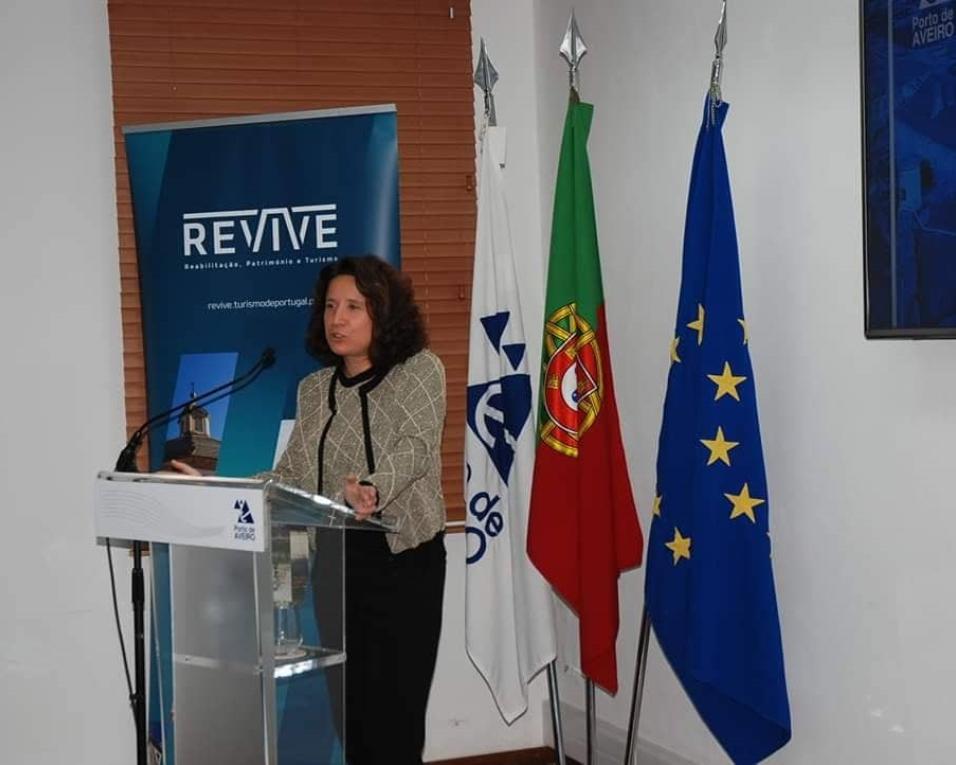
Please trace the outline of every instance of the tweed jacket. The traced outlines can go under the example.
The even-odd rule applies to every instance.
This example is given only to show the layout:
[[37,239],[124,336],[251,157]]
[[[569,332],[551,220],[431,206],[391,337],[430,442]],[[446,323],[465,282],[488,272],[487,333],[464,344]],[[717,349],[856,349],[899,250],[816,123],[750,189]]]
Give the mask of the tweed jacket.
[[307,491],[323,494],[341,501],[347,474],[353,474],[377,487],[382,515],[400,522],[399,532],[387,535],[389,547],[396,554],[429,540],[444,527],[446,516],[441,484],[440,444],[446,411],[445,370],[439,358],[425,349],[383,373],[373,369],[349,379],[341,369],[324,368],[307,376],[299,383],[296,420],[287,447],[274,470],[266,474]]

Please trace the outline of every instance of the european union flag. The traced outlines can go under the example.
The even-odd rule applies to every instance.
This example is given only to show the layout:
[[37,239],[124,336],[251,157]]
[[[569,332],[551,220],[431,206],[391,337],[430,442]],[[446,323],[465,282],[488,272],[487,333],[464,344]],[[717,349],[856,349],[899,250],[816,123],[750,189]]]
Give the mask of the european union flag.
[[657,485],[647,559],[645,602],[659,643],[700,715],[735,763],[757,763],[784,745],[790,739],[791,727],[771,560],[768,514],[769,502],[759,430],[755,384],[749,355],[747,327],[743,311],[736,233],[722,134],[728,104],[712,105],[708,98],[695,152],[687,211],[680,296],[658,452]]

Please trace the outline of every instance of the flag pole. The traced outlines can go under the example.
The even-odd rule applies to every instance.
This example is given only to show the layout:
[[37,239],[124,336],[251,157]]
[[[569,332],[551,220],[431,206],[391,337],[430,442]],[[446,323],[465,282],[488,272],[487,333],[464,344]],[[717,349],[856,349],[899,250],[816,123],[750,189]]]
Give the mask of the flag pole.
[[[625,748],[624,765],[636,765],[636,749],[646,671],[647,656],[650,636],[650,618],[645,604],[642,615],[636,661],[630,716]],[[723,0],[717,28],[714,39],[715,55],[712,63],[709,93],[709,112],[711,125],[716,124],[716,109],[722,101],[723,52],[727,43],[727,2]]]
[[710,94],[710,126],[716,123],[716,110],[722,101],[723,52],[727,43],[727,2],[723,0],[721,9],[721,13],[714,39],[715,51],[715,56],[712,64],[709,94]]
[[487,51],[485,40],[482,36],[480,40],[480,51],[474,75],[474,81],[482,90],[484,97],[484,126],[496,126],[497,123],[493,89],[499,78],[498,72],[492,63]]
[[642,612],[639,641],[638,646],[630,718],[626,742],[624,765],[633,765],[642,701],[650,631],[650,620],[646,605]]
[[580,91],[579,82],[579,65],[581,60],[588,51],[580,32],[573,9],[572,9],[567,28],[559,50],[560,55],[566,60],[569,68],[569,84],[572,94],[572,98],[577,97]]
[[[578,102],[580,97],[579,66],[581,60],[588,50],[580,33],[573,7],[572,9],[566,31],[559,50],[560,55],[567,61],[569,72],[569,96],[572,102]],[[593,765],[594,761],[596,718],[595,705],[595,690],[593,681],[586,677],[585,689],[586,725],[586,765]]]
[[559,694],[556,665],[556,661],[552,661],[547,666],[547,671],[554,745],[557,759],[557,765],[566,765],[566,756],[564,748],[562,723],[559,702]]
[[[493,64],[488,53],[485,38],[480,39],[480,51],[474,75],[474,82],[481,88],[484,98],[484,107],[483,120],[480,133],[483,137],[486,128],[498,126],[493,89],[499,78],[499,74]],[[556,664],[553,659],[547,666],[547,672],[553,739],[558,765],[567,765],[563,739],[563,728],[561,719]]]

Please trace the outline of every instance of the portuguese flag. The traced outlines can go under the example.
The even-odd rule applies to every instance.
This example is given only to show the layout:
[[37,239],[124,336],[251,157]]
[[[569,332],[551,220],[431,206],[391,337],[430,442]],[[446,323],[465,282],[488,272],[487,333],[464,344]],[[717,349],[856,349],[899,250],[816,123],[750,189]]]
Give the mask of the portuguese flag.
[[581,670],[591,680],[613,694],[617,691],[616,639],[619,623],[617,582],[620,572],[641,563],[643,543],[622,443],[613,386],[587,146],[594,106],[572,100],[566,117],[556,184],[546,301],[538,429],[528,536],[528,553],[535,566],[579,616]]

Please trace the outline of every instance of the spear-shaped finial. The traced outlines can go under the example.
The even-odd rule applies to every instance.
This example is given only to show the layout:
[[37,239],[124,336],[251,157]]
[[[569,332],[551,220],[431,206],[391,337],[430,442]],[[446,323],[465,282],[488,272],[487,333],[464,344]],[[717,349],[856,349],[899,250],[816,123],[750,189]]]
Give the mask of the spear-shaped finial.
[[727,2],[723,0],[721,13],[714,39],[715,49],[715,56],[712,65],[710,85],[711,119],[712,124],[716,117],[714,110],[722,101],[722,94],[721,89],[723,69],[723,53],[727,43]]
[[579,95],[578,71],[580,62],[588,50],[581,36],[573,8],[572,9],[567,29],[559,50],[561,56],[567,61],[569,68],[569,83],[574,97]]
[[480,44],[480,52],[474,75],[474,81],[482,90],[484,94],[484,112],[487,126],[496,126],[496,116],[493,89],[498,79],[498,73],[492,63],[488,54],[485,41],[482,36]]

